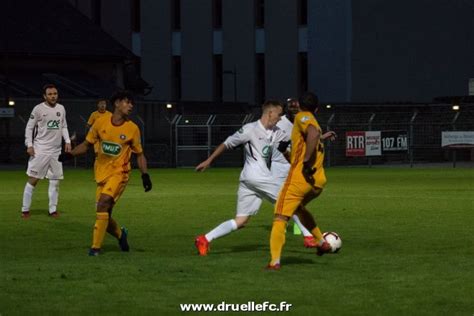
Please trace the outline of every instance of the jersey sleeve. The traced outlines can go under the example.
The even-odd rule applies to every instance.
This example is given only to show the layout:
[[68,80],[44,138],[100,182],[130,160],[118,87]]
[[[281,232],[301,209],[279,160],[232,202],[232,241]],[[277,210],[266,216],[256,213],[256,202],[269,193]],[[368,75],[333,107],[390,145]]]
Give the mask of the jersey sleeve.
[[99,136],[98,131],[97,124],[94,124],[89,130],[86,136],[86,141],[90,143],[90,144],[94,144],[99,142]]
[[31,113],[25,129],[25,143],[26,147],[32,147],[33,145],[33,131],[40,117],[41,113],[39,113],[38,108],[39,107],[35,107],[32,111]]
[[250,141],[250,129],[248,125],[245,125],[236,132],[230,136],[224,141],[224,145],[225,145],[227,149],[233,149],[237,147]]
[[143,149],[141,143],[141,137],[140,130],[137,128],[135,128],[130,147],[133,153],[138,154],[142,153],[143,151]]
[[297,129],[304,134],[306,134],[306,133],[308,126],[312,125],[318,129],[319,129],[319,126],[316,120],[313,115],[312,115],[308,112],[301,112],[296,115],[294,124]]
[[63,114],[62,131],[62,135],[65,142],[66,143],[71,143],[71,141],[69,135],[67,121],[66,116],[66,112],[64,109]]
[[92,126],[95,120],[95,112],[93,112],[89,117],[88,122],[87,120],[87,125]]

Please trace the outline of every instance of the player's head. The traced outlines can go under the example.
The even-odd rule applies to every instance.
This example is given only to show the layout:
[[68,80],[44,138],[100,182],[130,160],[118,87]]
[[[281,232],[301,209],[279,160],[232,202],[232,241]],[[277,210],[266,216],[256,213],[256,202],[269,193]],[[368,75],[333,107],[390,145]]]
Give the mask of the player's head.
[[287,115],[291,121],[294,117],[300,110],[299,104],[297,99],[295,98],[288,98],[287,101]]
[[133,96],[131,92],[127,91],[118,91],[112,95],[110,99],[110,103],[114,106],[114,111],[118,112],[124,116],[128,116],[131,112],[133,108]]
[[53,84],[47,84],[43,86],[43,97],[46,102],[51,106],[53,106],[57,103],[58,97],[58,91],[55,85]]
[[319,101],[317,95],[314,95],[316,94],[309,92],[305,92],[299,99],[299,106],[302,111],[308,111],[313,113],[317,111],[319,105]]
[[96,100],[97,110],[102,113],[106,111],[107,103],[107,99],[103,98]]
[[262,118],[267,124],[267,128],[271,128],[275,126],[280,120],[282,115],[283,115],[283,110],[284,106],[283,105],[280,101],[274,100],[267,100],[262,106]]

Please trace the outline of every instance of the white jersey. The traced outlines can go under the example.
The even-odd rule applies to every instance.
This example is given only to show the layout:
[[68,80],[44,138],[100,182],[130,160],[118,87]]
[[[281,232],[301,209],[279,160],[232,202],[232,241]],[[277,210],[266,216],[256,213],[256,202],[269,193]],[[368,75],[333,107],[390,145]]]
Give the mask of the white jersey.
[[[283,154],[276,148],[273,152],[271,163],[271,171],[275,178],[280,178],[285,179],[288,173],[290,168],[290,164]],[[280,121],[277,123],[277,127],[284,131],[287,137],[282,141],[290,141],[291,134],[293,126],[292,122],[285,116],[282,116]]]
[[53,108],[44,102],[35,106],[31,114],[25,130],[25,145],[28,147],[34,147],[35,152],[39,154],[59,154],[61,151],[61,138],[64,138],[66,143],[70,143],[69,134],[67,128],[66,113],[63,105],[57,103]]
[[278,146],[278,143],[287,137],[284,131],[277,127],[270,129],[265,129],[260,120],[245,125],[238,131],[229,137],[224,141],[224,145],[229,149],[233,149],[240,145],[244,145],[245,161],[244,166],[240,176],[240,181],[258,181],[272,178],[271,172],[268,166],[271,159],[273,147]]

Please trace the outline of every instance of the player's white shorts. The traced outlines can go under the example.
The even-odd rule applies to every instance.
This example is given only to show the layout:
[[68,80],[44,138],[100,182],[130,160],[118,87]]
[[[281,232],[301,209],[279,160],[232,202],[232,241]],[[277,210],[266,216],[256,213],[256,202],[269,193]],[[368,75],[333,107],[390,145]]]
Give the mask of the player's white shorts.
[[285,181],[289,172],[290,167],[290,163],[286,163],[272,162],[271,167],[271,172],[273,177],[281,184],[282,186]]
[[58,161],[59,154],[40,154],[36,153],[34,157],[30,157],[26,174],[31,177],[39,179],[43,179],[46,177],[52,180],[58,180],[63,179],[63,170],[62,163]]
[[236,216],[252,216],[257,214],[260,207],[262,203],[262,199],[266,199],[273,204],[275,203],[282,184],[274,179],[270,181],[262,181],[258,182],[254,181],[241,181],[239,185],[237,203]]

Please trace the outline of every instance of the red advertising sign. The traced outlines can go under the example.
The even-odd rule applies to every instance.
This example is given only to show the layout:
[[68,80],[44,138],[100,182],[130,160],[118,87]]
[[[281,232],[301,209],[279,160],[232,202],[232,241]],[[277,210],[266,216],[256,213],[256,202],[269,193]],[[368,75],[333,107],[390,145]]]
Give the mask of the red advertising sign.
[[364,156],[366,155],[365,146],[365,131],[348,131],[350,132],[346,132],[346,156]]

